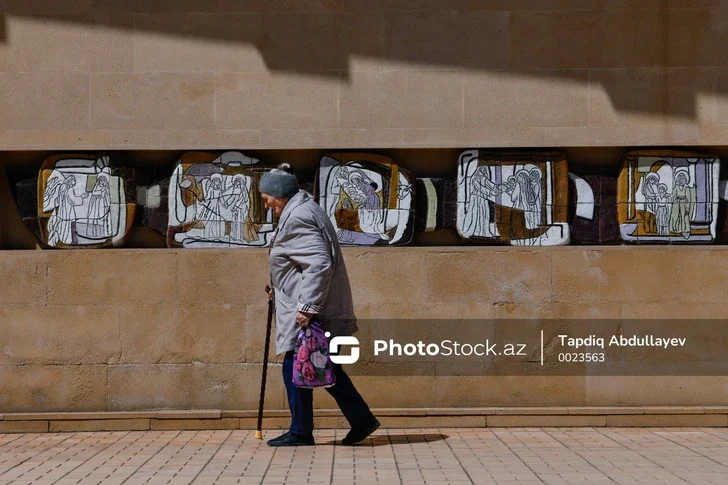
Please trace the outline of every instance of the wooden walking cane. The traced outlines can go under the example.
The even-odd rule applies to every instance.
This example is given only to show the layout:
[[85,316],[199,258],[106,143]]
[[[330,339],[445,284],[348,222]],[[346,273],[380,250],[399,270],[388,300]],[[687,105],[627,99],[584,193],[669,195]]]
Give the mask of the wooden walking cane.
[[[257,423],[257,427],[255,437],[262,440],[263,436],[262,431],[262,424],[264,404],[267,370],[269,355],[269,349],[271,333],[273,310],[273,301],[272,297],[268,297],[268,309],[266,329],[265,343],[263,364],[262,371],[261,386],[259,404]],[[266,286],[266,294],[268,294],[271,290],[270,286]]]

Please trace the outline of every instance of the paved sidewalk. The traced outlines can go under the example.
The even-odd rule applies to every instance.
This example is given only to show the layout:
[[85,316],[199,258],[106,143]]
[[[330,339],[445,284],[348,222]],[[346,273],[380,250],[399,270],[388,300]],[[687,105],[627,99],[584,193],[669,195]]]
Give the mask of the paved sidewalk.
[[[332,444],[346,435],[344,430],[321,430],[316,433],[318,447],[272,449],[255,438],[252,431],[113,432],[93,432],[54,434],[0,434],[0,485],[33,484],[150,484],[256,484],[311,483],[456,484],[728,484],[728,428],[500,428],[496,429],[427,429],[381,430],[359,447],[345,447]],[[265,439],[275,436],[278,432],[268,431]]]

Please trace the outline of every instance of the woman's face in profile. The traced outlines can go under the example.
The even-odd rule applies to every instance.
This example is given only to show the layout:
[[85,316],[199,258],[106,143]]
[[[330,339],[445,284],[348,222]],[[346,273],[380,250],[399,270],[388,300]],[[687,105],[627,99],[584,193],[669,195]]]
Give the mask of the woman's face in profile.
[[265,204],[265,207],[272,210],[276,216],[280,216],[287,202],[287,199],[277,198],[263,193],[261,194]]

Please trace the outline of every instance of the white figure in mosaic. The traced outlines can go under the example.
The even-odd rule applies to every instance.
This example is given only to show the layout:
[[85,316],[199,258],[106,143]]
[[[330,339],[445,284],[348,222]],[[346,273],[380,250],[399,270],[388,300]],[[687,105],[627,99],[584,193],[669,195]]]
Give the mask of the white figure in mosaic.
[[[461,153],[458,169],[457,188],[457,229],[462,238],[506,242],[512,245],[558,245],[569,244],[570,232],[564,203],[554,210],[554,196],[555,163],[547,159],[543,161],[534,161],[525,154],[522,159],[506,161],[487,158],[481,161],[478,149]],[[567,185],[565,164],[562,160],[559,164],[557,184],[562,187]]]
[[197,162],[198,157],[193,153],[187,158],[183,155],[170,180],[168,196],[168,244],[186,247],[219,248],[267,246],[275,229],[272,213],[264,208],[258,192],[251,194],[254,173],[251,169],[258,161],[239,152],[226,152],[215,158]]
[[241,175],[237,175],[233,177],[232,185],[223,195],[223,205],[231,210],[231,224],[230,237],[237,241],[243,241],[245,232],[245,222],[249,214],[250,204],[250,199],[245,177]]
[[652,242],[711,242],[716,236],[718,201],[718,164],[715,158],[668,156],[636,156],[630,155],[625,157],[623,170],[619,180],[620,208],[618,215],[622,238],[627,241]]
[[109,189],[108,172],[102,172],[97,179],[93,190],[90,197],[88,219],[88,233],[91,237],[98,238],[103,238],[111,236],[111,198]]
[[[405,242],[411,237],[412,214],[410,210],[413,204],[412,185],[401,171],[392,172],[390,166],[381,164],[377,160],[387,158],[374,155],[356,154],[357,158],[361,157],[361,161],[352,160],[345,164],[327,155],[322,159],[318,177],[319,183],[318,193],[321,206],[325,209],[337,231],[338,240],[343,244],[356,245],[395,244]],[[392,183],[396,183],[396,195],[388,189]],[[395,181],[390,180],[392,173],[398,174]],[[389,197],[395,199],[386,202]]]
[[68,245],[73,244],[73,224],[78,218],[76,208],[82,206],[87,196],[86,192],[79,196],[75,194],[76,179],[74,175],[65,176],[60,172],[55,172],[49,179],[44,198],[44,210],[54,210],[48,222],[48,245],[57,246],[59,242]]
[[125,201],[124,184],[120,177],[111,174],[108,157],[102,157],[96,160],[78,159],[64,159],[56,162],[47,179],[43,196],[43,212],[51,212],[46,228],[48,236],[47,245],[55,247],[61,244],[68,246],[98,245],[110,241],[115,244],[120,243],[126,232],[126,205]]
[[213,176],[202,181],[203,193],[203,199],[198,202],[197,213],[198,211],[198,219],[204,223],[204,229],[203,236],[207,239],[219,239],[223,237],[225,233],[225,218],[223,214],[222,198],[223,186],[222,176],[219,174],[214,174]]
[[491,227],[490,220],[490,209],[488,201],[493,199],[502,192],[502,189],[491,181],[490,171],[488,165],[484,165],[477,168],[471,180],[471,193],[468,201],[463,224],[464,233],[469,236],[490,237],[494,237]]

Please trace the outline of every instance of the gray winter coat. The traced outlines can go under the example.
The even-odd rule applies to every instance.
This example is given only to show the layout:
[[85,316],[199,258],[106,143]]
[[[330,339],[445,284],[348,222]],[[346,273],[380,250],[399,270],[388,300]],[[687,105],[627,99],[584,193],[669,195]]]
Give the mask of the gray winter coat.
[[317,313],[324,329],[330,331],[333,336],[350,336],[358,330],[354,312],[351,289],[344,261],[334,227],[324,211],[306,192],[301,190],[288,201],[279,219],[278,229],[269,256],[272,286],[275,290],[276,320],[276,353],[280,354],[293,349],[299,328],[296,322],[297,311]]

